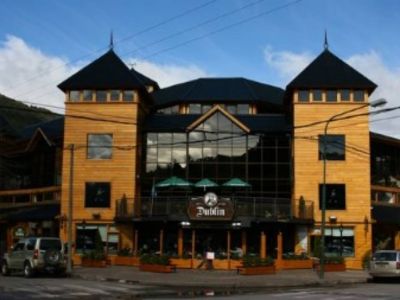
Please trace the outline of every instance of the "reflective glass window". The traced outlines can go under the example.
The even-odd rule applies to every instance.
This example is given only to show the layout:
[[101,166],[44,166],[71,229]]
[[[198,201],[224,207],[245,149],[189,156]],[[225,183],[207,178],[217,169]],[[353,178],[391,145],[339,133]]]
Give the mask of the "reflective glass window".
[[340,91],[340,95],[341,101],[350,101],[350,90],[346,89],[344,89]]
[[80,91],[70,91],[69,94],[69,101],[72,102],[76,102],[80,101]]
[[124,102],[133,102],[134,100],[134,91],[132,90],[124,90],[123,93],[123,97],[122,97]]
[[364,91],[362,90],[355,90],[353,93],[353,97],[355,102],[363,102],[364,100]]
[[101,90],[97,90],[96,93],[96,102],[106,102],[107,100],[107,91]]
[[[345,184],[326,184],[326,209],[329,210],[342,210],[346,209],[346,193]],[[319,189],[320,209],[322,209],[323,189],[323,184],[319,184]]]
[[120,99],[120,90],[111,90],[110,93],[110,101],[119,101]]
[[189,104],[189,114],[200,114],[202,113],[201,104]]
[[337,102],[337,91],[335,90],[327,90],[326,93],[326,102]]
[[83,93],[83,101],[93,101],[93,91],[91,90],[84,90]]
[[322,94],[323,96],[322,90],[313,90],[313,101],[318,102],[322,101],[323,100],[322,98]]
[[113,138],[112,134],[88,134],[88,141],[87,158],[90,159],[111,159],[112,157],[112,146]]
[[105,208],[110,206],[110,183],[108,182],[87,182],[85,186],[85,207],[97,207],[101,208],[101,207]]
[[307,90],[301,90],[299,91],[298,92],[298,101],[301,102],[309,102],[309,91]]
[[343,135],[320,135],[319,138],[319,159],[323,161],[323,155],[325,147],[326,147],[326,159],[329,160],[345,160],[345,136]]
[[245,115],[249,114],[249,105],[247,104],[238,104],[237,107],[237,114],[241,114]]

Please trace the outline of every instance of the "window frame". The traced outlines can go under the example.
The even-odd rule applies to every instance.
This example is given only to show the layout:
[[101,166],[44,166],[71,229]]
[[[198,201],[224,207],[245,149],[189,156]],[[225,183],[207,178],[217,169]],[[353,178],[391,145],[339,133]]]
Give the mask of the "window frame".
[[[310,102],[310,94],[309,90],[298,90],[297,95],[298,100],[297,98],[298,101],[296,102],[302,103],[306,103]],[[301,96],[307,94],[307,97],[306,98],[302,98]]]
[[[98,103],[104,103],[108,101],[108,92],[105,90],[97,90],[94,92],[95,96],[95,102]],[[101,92],[105,97],[101,100],[99,102],[99,98],[98,96]]]
[[[111,182],[101,181],[88,181],[86,182],[85,183],[85,192],[84,207],[87,208],[97,208],[95,209],[104,208],[111,208],[111,193],[112,187]],[[94,204],[89,205],[88,202],[89,202],[88,197],[88,185],[91,184],[107,185],[109,190],[106,190],[107,195],[108,197],[106,205],[92,205]],[[94,200],[90,200],[91,202],[92,204]]]
[[[93,102],[94,98],[94,91],[89,89],[87,90],[83,90],[82,93],[82,101],[85,102]],[[89,93],[90,92],[91,97],[90,99],[85,97],[85,93]]]
[[[312,91],[312,101],[315,102],[323,102],[323,90],[319,89],[316,89]],[[318,92],[320,94],[320,98],[316,98],[315,96]]]
[[[365,91],[363,90],[354,90],[353,93],[353,102],[359,103],[364,102],[365,102]],[[362,92],[362,99],[356,98],[356,95],[360,93],[361,94]]]
[[[122,102],[130,103],[134,103],[135,101],[135,90],[123,90],[122,93]],[[130,99],[126,98],[127,93],[132,93],[132,99]]]
[[[334,103],[338,102],[338,91],[336,90],[326,90],[326,93],[325,102],[330,103]],[[333,95],[333,93],[335,94],[335,98],[330,100],[330,95]]]
[[[88,133],[87,136],[87,152],[86,159],[91,160],[111,160],[113,157],[113,147],[114,137],[112,133]],[[111,146],[105,146],[101,148],[110,148],[111,153],[109,157],[105,158],[97,157],[90,157],[90,153],[89,152],[91,147],[90,144],[90,136],[100,136],[103,135],[107,135],[111,136]]]
[[[81,91],[77,90],[70,90],[68,93],[68,101],[71,102],[80,102],[81,100]],[[78,97],[77,98],[73,98],[71,97],[72,93],[76,93]]]
[[[326,190],[327,196],[325,206],[325,210],[338,210],[343,211],[341,210],[346,210],[347,205],[346,204],[346,184],[344,183],[326,183]],[[344,203],[340,203],[335,206],[330,206],[329,203],[329,189],[333,189],[334,187],[339,188],[343,188],[343,199],[338,199]],[[319,209],[322,210],[322,200],[323,194],[322,196],[323,188],[323,183],[319,183]]]
[[[318,136],[318,158],[319,162],[324,160],[323,153],[323,143],[322,139],[326,137],[331,138],[335,137],[339,137],[343,138],[343,142],[341,146],[343,147],[343,155],[338,158],[337,158],[330,156],[328,151],[326,155],[325,153],[325,160],[330,161],[345,161],[346,159],[346,136],[343,134],[330,134],[324,135],[322,134]],[[329,141],[327,141],[327,145],[329,145]],[[336,146],[337,149],[340,146]]]

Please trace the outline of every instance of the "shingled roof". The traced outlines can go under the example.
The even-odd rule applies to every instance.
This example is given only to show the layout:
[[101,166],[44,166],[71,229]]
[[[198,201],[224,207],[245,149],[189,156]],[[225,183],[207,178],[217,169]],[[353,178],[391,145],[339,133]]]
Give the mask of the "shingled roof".
[[190,81],[161,89],[153,93],[154,102],[156,106],[163,107],[180,103],[221,103],[225,102],[236,103],[253,103],[262,102],[274,105],[282,105],[284,90],[278,87],[273,86],[250,80],[243,78],[202,78]]
[[132,69],[130,70],[124,63],[115,53],[112,49],[58,85],[59,88],[64,91],[69,90],[94,89],[143,89],[147,82],[155,83],[154,81]]
[[378,86],[356,70],[332,53],[327,49],[326,49],[312,62],[295,78],[287,85],[287,89],[331,88],[335,89],[344,88],[367,89],[371,93]]

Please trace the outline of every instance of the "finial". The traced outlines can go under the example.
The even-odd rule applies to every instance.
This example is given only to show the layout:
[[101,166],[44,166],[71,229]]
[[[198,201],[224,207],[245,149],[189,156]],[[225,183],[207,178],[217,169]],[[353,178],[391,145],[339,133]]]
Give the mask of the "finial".
[[327,50],[329,46],[328,41],[327,34],[327,30],[325,29],[324,44],[324,49]]
[[131,62],[129,63],[128,64],[129,68],[131,69],[135,68],[133,67],[137,65],[136,64],[135,62]]
[[113,32],[111,29],[110,38],[109,49],[112,50],[114,46],[113,33]]

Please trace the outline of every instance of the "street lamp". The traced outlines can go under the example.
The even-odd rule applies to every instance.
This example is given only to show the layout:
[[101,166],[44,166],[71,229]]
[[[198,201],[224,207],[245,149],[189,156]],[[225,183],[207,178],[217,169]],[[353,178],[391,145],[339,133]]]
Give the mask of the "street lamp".
[[[331,122],[336,120],[340,117],[349,113],[359,110],[368,106],[377,107],[385,105],[387,102],[385,99],[381,98],[357,107],[340,113],[332,116],[327,120],[325,125],[323,139],[323,151],[322,155],[323,161],[323,183],[322,192],[321,215],[321,242],[320,246],[321,252],[320,250],[321,255],[320,260],[320,271],[319,275],[320,279],[324,279],[324,274],[325,252],[325,238],[326,216],[326,165],[327,161],[326,157],[327,143],[327,137],[328,127]],[[353,117],[357,117],[359,115],[354,115]],[[349,118],[352,117],[350,114]]]

